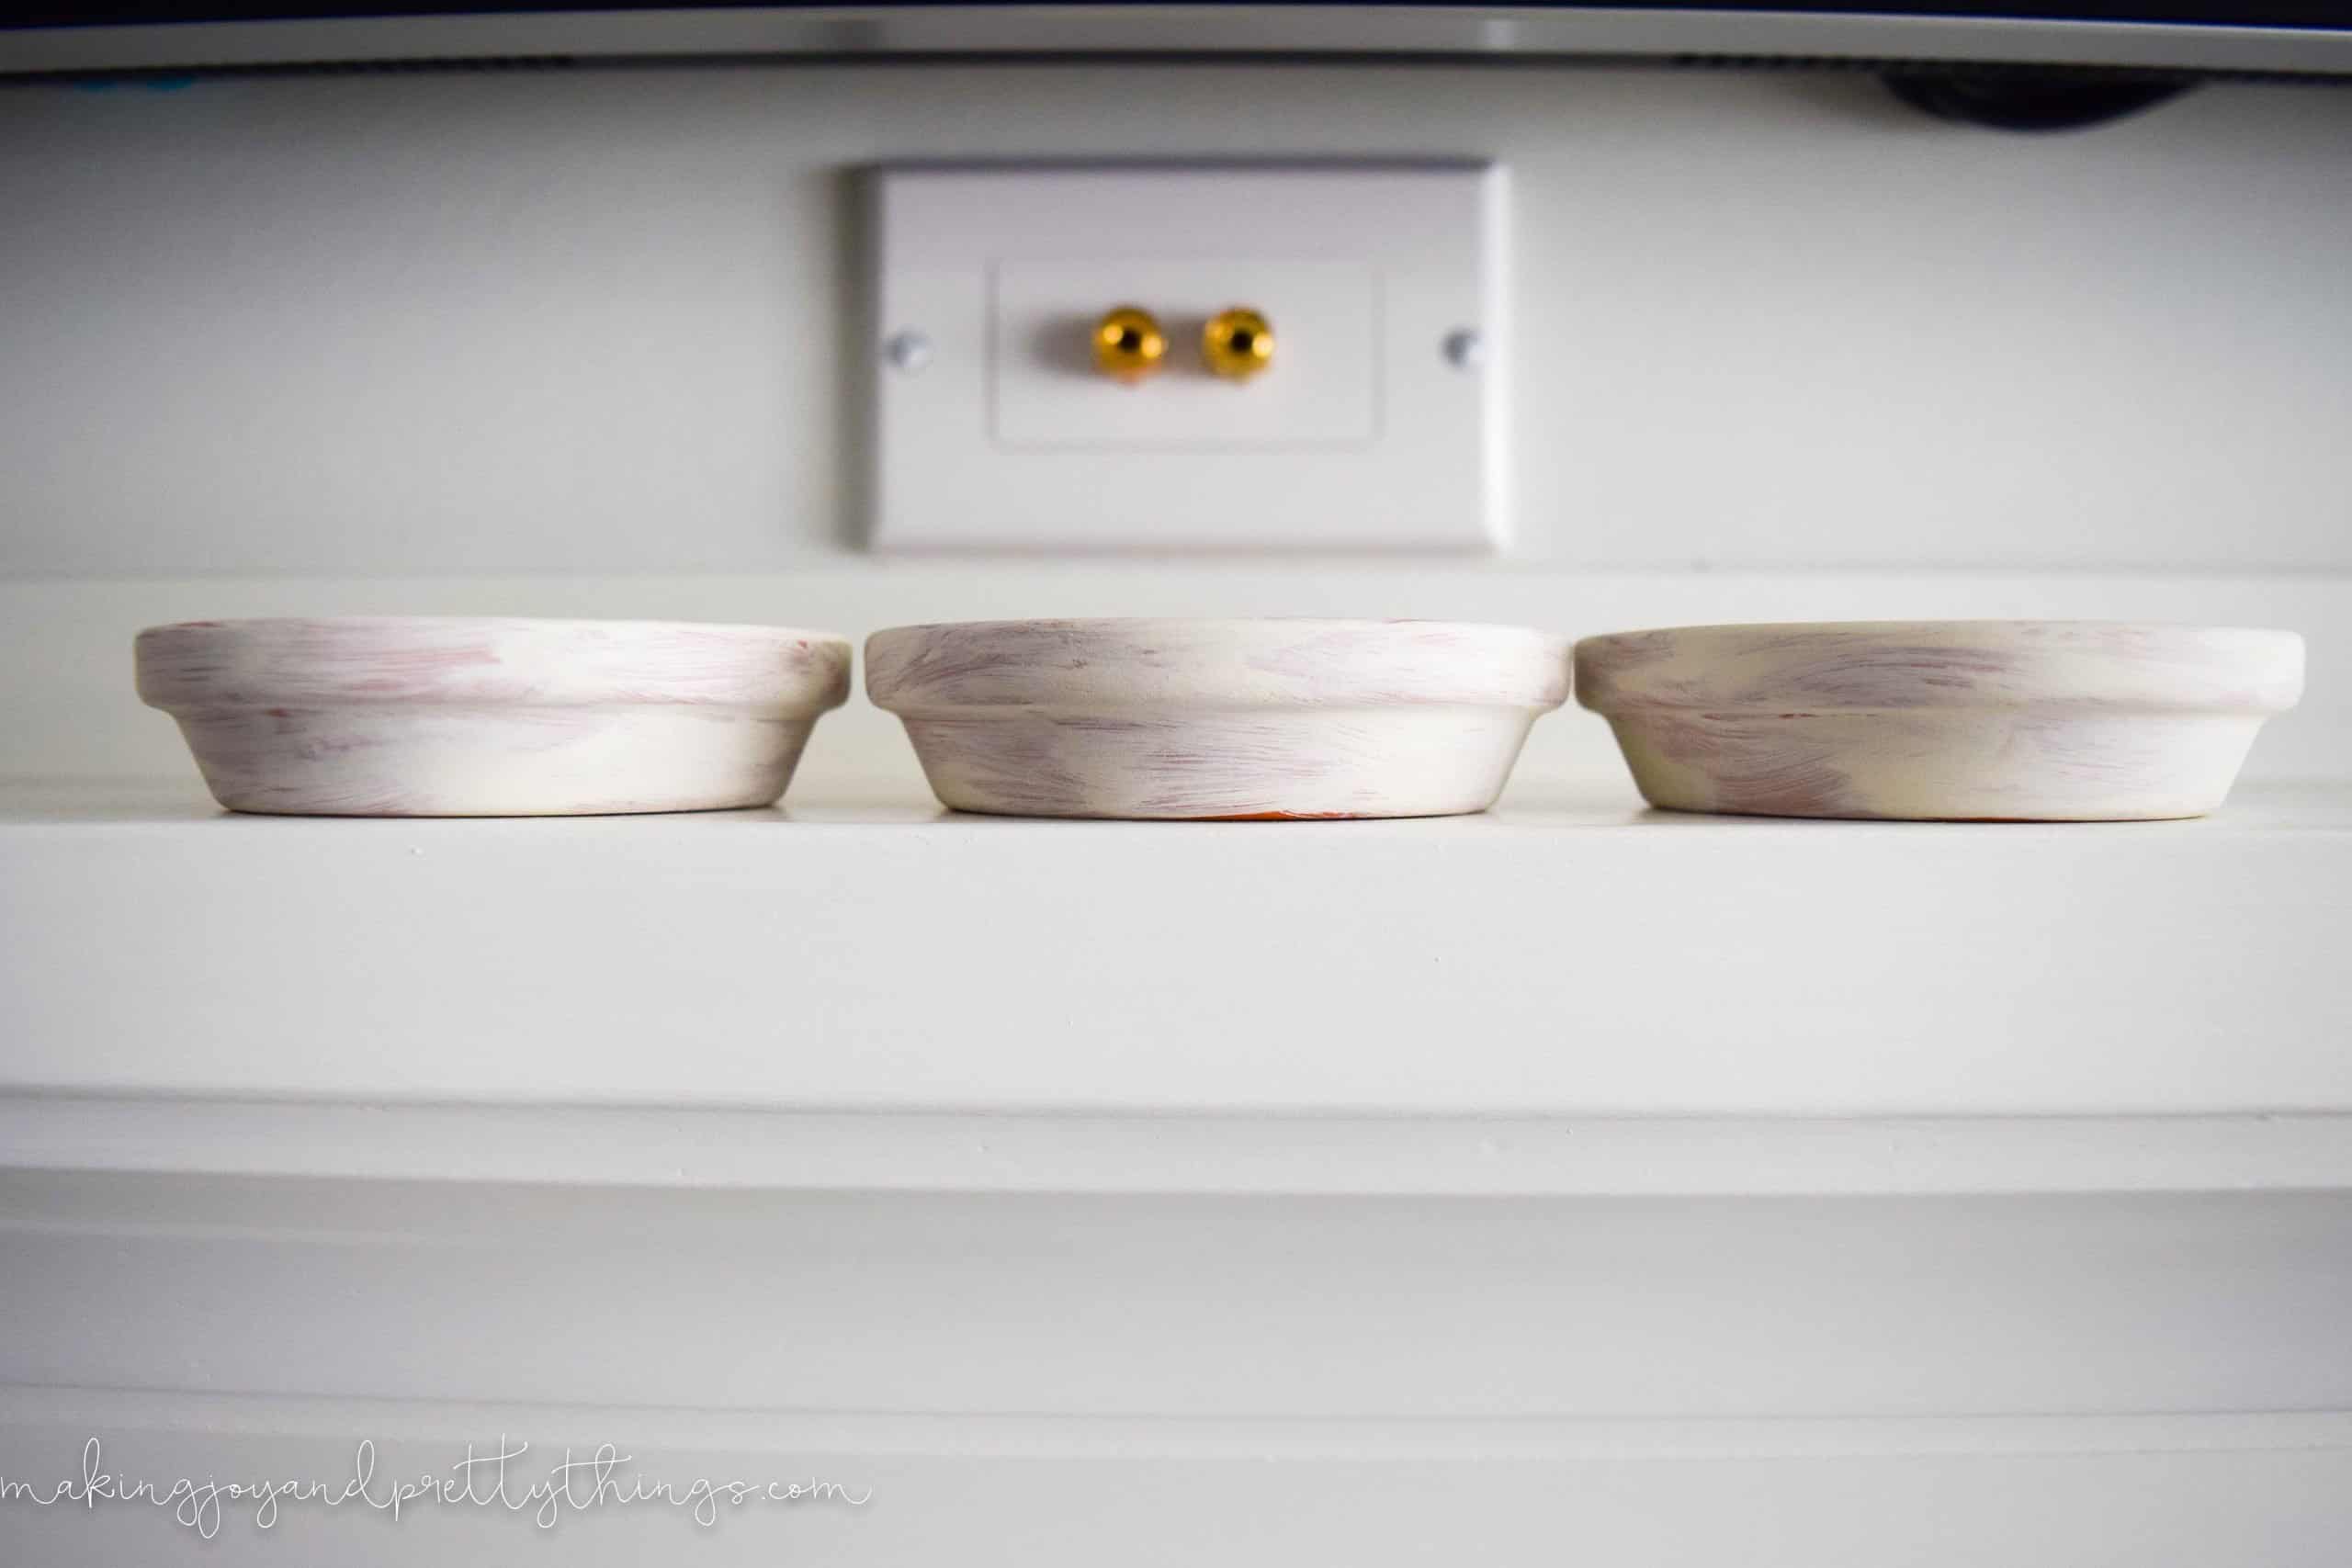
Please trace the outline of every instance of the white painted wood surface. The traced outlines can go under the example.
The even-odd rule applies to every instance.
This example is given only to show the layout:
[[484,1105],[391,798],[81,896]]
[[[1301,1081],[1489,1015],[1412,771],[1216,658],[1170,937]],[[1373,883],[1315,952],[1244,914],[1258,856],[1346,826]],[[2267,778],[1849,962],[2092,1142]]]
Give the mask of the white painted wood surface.
[[1971,1197],[1494,1199],[708,1191],[13,1172],[0,1193],[2,1383],[354,1400],[389,1398],[700,1410],[1236,1420],[1924,1418],[2352,1410],[2352,1360],[2340,1329],[2352,1292],[2352,1194],[2301,1192]]
[[2352,976],[2337,959],[2352,880],[2352,795],[2340,786],[2251,786],[2210,819],[2124,825],[1849,824],[1646,814],[1618,800],[1527,794],[1479,817],[1299,825],[1072,823],[953,816],[923,805],[602,819],[430,821],[237,818],[214,811],[191,782],[178,786],[14,788],[0,817],[0,1024],[8,1089],[335,1098],[889,1108],[1720,1114],[2197,1112],[2352,1110]]
[[[2352,1363],[2337,1328],[2352,1292],[2352,1197],[2341,1192],[1974,1198],[1413,1199],[729,1192],[24,1173],[0,1175],[0,1475],[48,1479],[74,1473],[93,1435],[116,1474],[340,1479],[372,1438],[384,1473],[446,1473],[465,1449],[532,1444],[519,1483],[574,1447],[614,1443],[639,1473],[674,1481],[822,1477],[868,1490],[864,1506],[737,1510],[706,1535],[668,1509],[603,1508],[544,1532],[483,1509],[417,1506],[402,1518],[288,1504],[272,1538],[233,1508],[212,1551],[250,1562],[279,1550],[360,1562],[712,1561],[1286,1563],[1330,1551],[1382,1565],[1472,1548],[1497,1563],[1556,1562],[1563,1540],[1638,1564],[2095,1562],[2334,1568],[2352,1510]],[[151,1509],[44,1510],[0,1504],[0,1540],[31,1562],[201,1561],[189,1533]]]
[[0,1095],[0,1146],[12,1168],[134,1173],[768,1190],[1429,1197],[1954,1195],[2352,1190],[2352,1118],[2341,1114],[1851,1118],[1646,1117],[888,1111],[341,1101],[18,1093]]
[[695,1410],[1238,1420],[1925,1418],[2352,1410],[2352,1360],[2340,1329],[2352,1292],[2352,1193],[2005,1197],[1410,1199],[549,1190],[532,1186],[10,1173],[0,1199],[6,1321],[0,1384]]
[[527,1441],[517,1485],[609,1442],[648,1480],[838,1480],[867,1502],[738,1509],[708,1533],[669,1508],[600,1508],[555,1529],[455,1506],[385,1517],[289,1504],[266,1536],[232,1504],[210,1548],[153,1511],[0,1506],[0,1548],[28,1560],[107,1565],[295,1554],[352,1563],[1014,1562],[1555,1562],[1565,1549],[1634,1564],[2155,1565],[2335,1568],[2352,1521],[2352,1103],[2339,965],[2352,795],[2338,785],[2256,784],[2205,822],[2080,828],[1743,822],[1641,813],[1621,778],[1587,795],[1537,787],[1487,816],[1430,822],[1203,825],[959,818],[888,790],[855,805],[677,818],[458,822],[261,819],[220,815],[179,782],[17,784],[0,795],[0,1476],[56,1483],[97,1437],[113,1474],[342,1481],[368,1439],[383,1473],[446,1476],[466,1454]]
[[1516,1568],[1557,1562],[1565,1547],[1630,1568],[1804,1568],[1901,1561],[1917,1568],[2080,1568],[2088,1562],[2182,1568],[2257,1560],[2266,1568],[2338,1568],[2352,1472],[2343,1416],[2155,1417],[2120,1421],[1631,1423],[1136,1423],[829,1418],[788,1411],[701,1416],[668,1411],[0,1390],[0,1463],[10,1475],[67,1473],[94,1430],[119,1473],[163,1479],[187,1473],[339,1479],[353,1472],[356,1432],[379,1433],[379,1471],[446,1474],[469,1444],[488,1455],[504,1436],[531,1443],[517,1484],[542,1476],[569,1443],[582,1460],[605,1442],[636,1460],[626,1474],[673,1479],[843,1477],[868,1487],[865,1506],[744,1508],[705,1533],[666,1508],[573,1515],[550,1532],[473,1508],[409,1509],[401,1521],[288,1506],[268,1539],[237,1517],[209,1550],[167,1522],[116,1509],[87,1517],[29,1515],[10,1541],[33,1561],[96,1568],[229,1560],[479,1568],[537,1562],[612,1568],[666,1562],[725,1568],[933,1564],[1278,1568],[1331,1558],[1385,1568],[1460,1558]]

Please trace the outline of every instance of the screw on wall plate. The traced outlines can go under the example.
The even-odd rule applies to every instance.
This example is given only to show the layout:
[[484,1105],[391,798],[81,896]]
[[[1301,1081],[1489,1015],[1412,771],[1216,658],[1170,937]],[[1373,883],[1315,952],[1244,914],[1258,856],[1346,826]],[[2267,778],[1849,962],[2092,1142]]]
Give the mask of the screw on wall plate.
[[1484,347],[1482,335],[1476,329],[1461,328],[1449,333],[1442,341],[1442,349],[1445,360],[1455,368],[1466,370],[1477,368],[1483,362]]
[[883,344],[883,357],[891,367],[903,373],[918,373],[931,362],[933,350],[931,340],[920,331],[903,330],[889,336]]

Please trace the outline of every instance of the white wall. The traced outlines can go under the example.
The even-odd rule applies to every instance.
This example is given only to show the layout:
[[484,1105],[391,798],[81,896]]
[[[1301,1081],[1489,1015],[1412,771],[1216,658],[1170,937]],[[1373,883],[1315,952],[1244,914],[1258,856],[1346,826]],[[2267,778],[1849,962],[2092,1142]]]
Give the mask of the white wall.
[[880,159],[939,155],[1483,153],[1514,168],[1520,371],[1514,452],[1523,557],[1555,568],[1858,565],[2187,569],[2352,569],[2352,92],[2251,85],[2214,86],[2140,118],[2086,133],[2030,139],[1943,126],[1899,108],[1865,78],[1534,68],[782,67],[208,81],[179,90],[13,87],[0,107],[0,575],[104,577],[728,573],[853,564],[859,423],[842,395],[857,263],[848,171]]

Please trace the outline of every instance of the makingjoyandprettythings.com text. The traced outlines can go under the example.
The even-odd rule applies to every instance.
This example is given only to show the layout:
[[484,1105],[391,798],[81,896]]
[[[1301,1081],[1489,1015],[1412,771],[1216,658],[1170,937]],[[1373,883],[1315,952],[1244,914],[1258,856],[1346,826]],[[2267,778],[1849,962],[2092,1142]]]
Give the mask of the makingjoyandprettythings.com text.
[[494,1452],[480,1454],[473,1444],[447,1472],[425,1472],[412,1479],[377,1475],[378,1453],[372,1438],[358,1442],[350,1476],[341,1479],[222,1481],[183,1477],[164,1484],[106,1472],[100,1438],[92,1436],[84,1446],[80,1473],[48,1484],[0,1474],[0,1504],[80,1507],[95,1512],[102,1505],[144,1505],[170,1510],[173,1518],[209,1540],[220,1529],[224,1508],[249,1504],[256,1529],[271,1529],[286,1506],[362,1506],[399,1518],[412,1506],[467,1506],[530,1517],[538,1529],[553,1529],[565,1515],[614,1506],[659,1506],[684,1510],[697,1527],[714,1527],[724,1513],[755,1503],[838,1502],[862,1507],[873,1494],[827,1480],[653,1481],[619,1473],[635,1461],[610,1444],[601,1444],[584,1458],[566,1447],[562,1461],[526,1483],[517,1472],[531,1445],[502,1438]]

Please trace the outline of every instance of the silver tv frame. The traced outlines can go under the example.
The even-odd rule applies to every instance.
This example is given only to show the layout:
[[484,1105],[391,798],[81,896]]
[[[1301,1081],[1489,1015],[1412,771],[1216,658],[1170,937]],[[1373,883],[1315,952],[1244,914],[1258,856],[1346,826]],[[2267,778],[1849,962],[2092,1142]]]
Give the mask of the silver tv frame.
[[1600,63],[1786,62],[2084,67],[2198,73],[2352,77],[2352,29],[1702,9],[1273,5],[1067,6],[960,5],[498,13],[0,29],[0,76],[503,61],[630,63],[847,58],[1123,56],[1548,60]]

